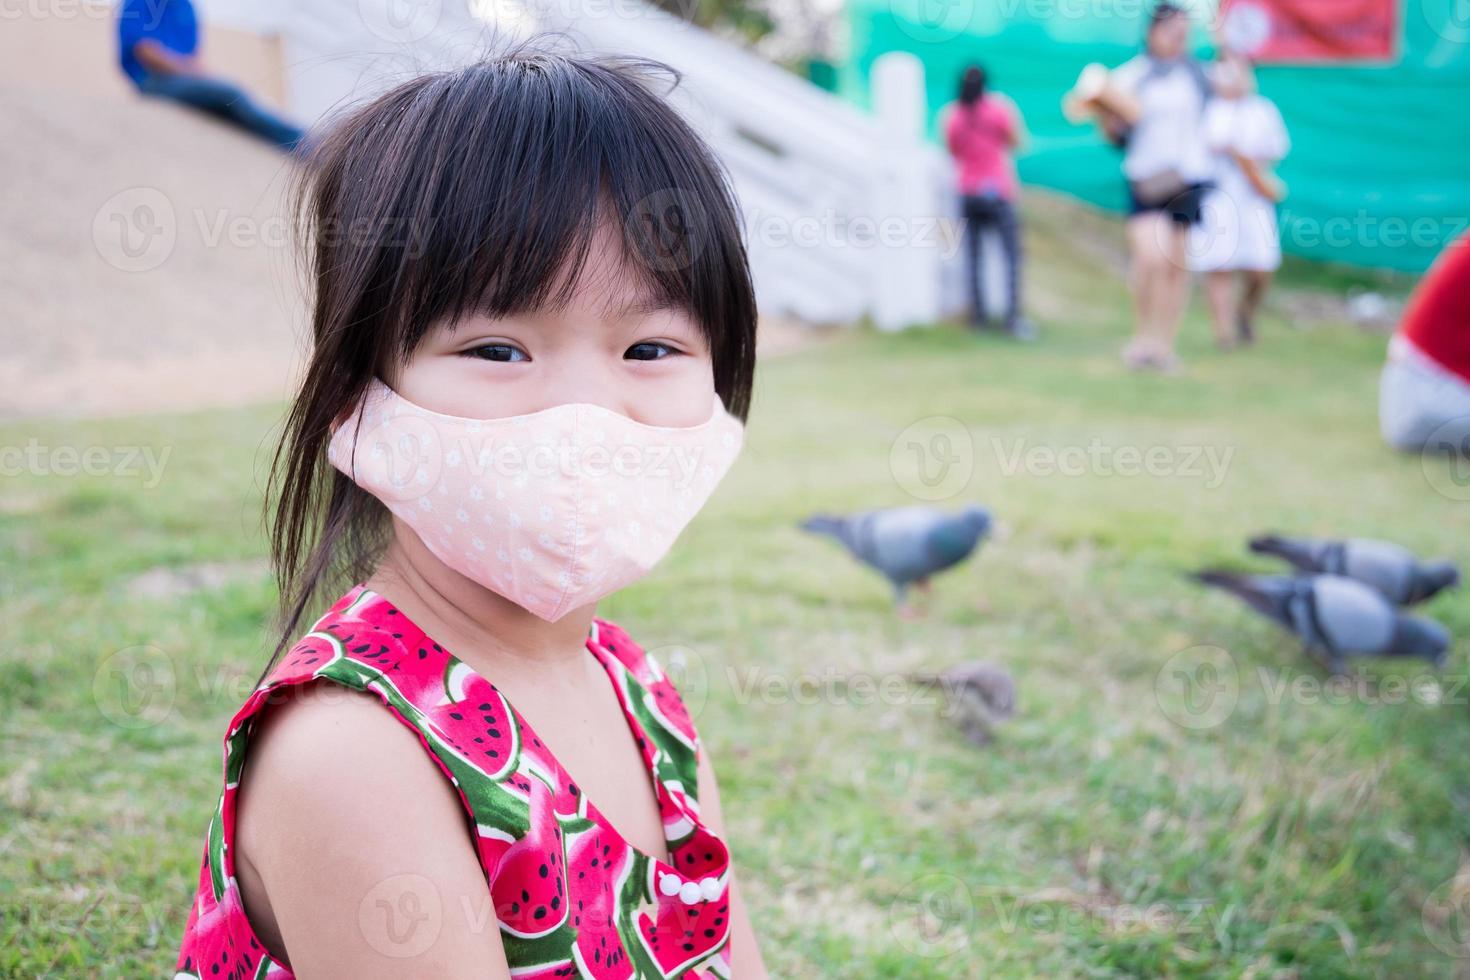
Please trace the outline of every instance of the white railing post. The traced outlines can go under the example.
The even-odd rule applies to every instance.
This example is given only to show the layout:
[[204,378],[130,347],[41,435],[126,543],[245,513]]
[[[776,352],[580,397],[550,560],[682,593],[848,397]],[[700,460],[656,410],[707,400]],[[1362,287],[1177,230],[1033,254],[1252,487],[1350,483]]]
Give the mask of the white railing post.
[[934,156],[922,139],[927,109],[922,61],[908,52],[890,52],[879,57],[873,65],[872,84],[875,113],[880,126],[892,137],[883,145],[878,184],[872,198],[879,231],[879,246],[875,251],[874,279],[876,288],[873,317],[880,330],[896,330],[937,320],[941,312],[941,287],[942,237],[938,232],[941,213],[935,191]]

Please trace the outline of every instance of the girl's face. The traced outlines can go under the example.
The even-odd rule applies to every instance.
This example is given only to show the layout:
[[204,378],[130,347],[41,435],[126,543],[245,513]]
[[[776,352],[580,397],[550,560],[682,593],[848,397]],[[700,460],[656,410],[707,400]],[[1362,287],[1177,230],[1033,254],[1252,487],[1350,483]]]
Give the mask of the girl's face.
[[685,313],[650,302],[624,267],[618,234],[604,224],[595,235],[572,298],[562,310],[535,311],[497,319],[479,315],[429,331],[411,358],[388,383],[405,399],[431,411],[467,418],[490,419],[530,413],[568,403],[592,403],[653,426],[693,426],[708,420],[714,405],[714,382],[710,349],[696,323]]
[[1238,99],[1249,93],[1249,68],[1238,60],[1233,58],[1224,58],[1218,66],[1213,80],[1217,94],[1226,99]]
[[1189,17],[1181,15],[1174,15],[1166,17],[1150,28],[1147,37],[1147,45],[1150,55],[1163,60],[1170,60],[1183,56],[1188,43],[1190,27]]

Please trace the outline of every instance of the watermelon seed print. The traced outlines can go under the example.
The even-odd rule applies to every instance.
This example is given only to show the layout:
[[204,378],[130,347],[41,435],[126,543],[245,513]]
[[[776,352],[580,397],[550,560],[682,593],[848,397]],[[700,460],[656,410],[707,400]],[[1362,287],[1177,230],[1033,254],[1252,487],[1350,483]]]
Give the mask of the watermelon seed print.
[[225,786],[207,834],[199,880],[177,966],[178,976],[210,980],[290,980],[292,973],[262,946],[244,911],[233,869],[235,798],[256,714],[298,685],[324,681],[376,695],[376,700],[414,730],[462,801],[511,973],[519,980],[551,978],[729,980],[728,848],[700,819],[697,796],[698,739],[676,689],[640,647],[610,621],[594,620],[586,647],[606,671],[649,775],[663,822],[667,856],[639,852],[620,836],[506,697],[490,681],[432,639],[381,595],[359,585],[342,597],[289,651],[231,721],[225,740]]

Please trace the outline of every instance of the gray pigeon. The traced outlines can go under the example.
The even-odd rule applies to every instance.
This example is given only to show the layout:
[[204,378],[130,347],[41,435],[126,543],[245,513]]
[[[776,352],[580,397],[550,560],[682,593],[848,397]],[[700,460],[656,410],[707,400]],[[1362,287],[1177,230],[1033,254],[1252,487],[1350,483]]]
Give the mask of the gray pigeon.
[[918,672],[909,675],[910,679],[922,685],[939,687],[946,700],[944,716],[952,718],[966,738],[974,744],[982,746],[988,744],[997,726],[1014,715],[1016,708],[1016,691],[1014,679],[1004,667],[984,662],[972,662],[957,665],[937,674]]
[[1424,601],[1442,590],[1460,584],[1460,570],[1450,561],[1421,561],[1405,548],[1390,542],[1366,539],[1324,540],[1264,535],[1252,538],[1249,544],[1251,552],[1271,555],[1284,559],[1301,572],[1346,576],[1376,588],[1397,605],[1406,606]]
[[1351,578],[1334,575],[1286,576],[1259,576],[1223,571],[1204,571],[1193,576],[1200,582],[1235,595],[1263,615],[1295,633],[1310,653],[1322,660],[1333,673],[1342,673],[1347,658],[1369,656],[1422,658],[1441,668],[1446,658],[1451,639],[1445,627],[1432,620],[1400,613],[1380,592]]
[[948,514],[936,508],[925,506],[912,506],[868,511],[849,516],[815,515],[800,525],[805,530],[835,537],[859,560],[883,574],[892,585],[900,611],[906,610],[907,591],[912,584],[927,589],[929,577],[966,560],[989,531],[992,517],[984,507],[970,505],[957,514]]

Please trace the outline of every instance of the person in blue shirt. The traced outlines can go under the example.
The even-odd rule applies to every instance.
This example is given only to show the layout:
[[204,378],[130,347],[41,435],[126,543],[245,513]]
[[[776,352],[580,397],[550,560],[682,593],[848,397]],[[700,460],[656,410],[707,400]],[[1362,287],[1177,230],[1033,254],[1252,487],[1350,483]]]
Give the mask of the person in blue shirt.
[[289,151],[295,149],[302,140],[303,130],[260,105],[235,84],[209,74],[198,57],[199,26],[191,0],[123,0],[118,6],[118,37],[121,68],[143,95],[168,99],[202,111],[240,127]]

